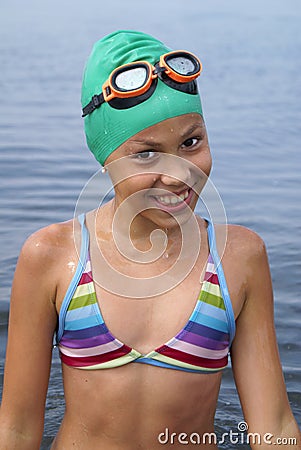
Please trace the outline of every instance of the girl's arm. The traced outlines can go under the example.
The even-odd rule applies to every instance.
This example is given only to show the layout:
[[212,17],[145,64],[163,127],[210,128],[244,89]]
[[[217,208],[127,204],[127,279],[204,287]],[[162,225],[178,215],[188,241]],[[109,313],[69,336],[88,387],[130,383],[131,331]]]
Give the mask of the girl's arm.
[[[264,244],[256,234],[247,230],[246,242],[248,243],[243,261],[246,273],[246,300],[237,321],[237,329],[231,352],[233,371],[245,419],[249,427],[248,432],[260,434],[261,443],[249,441],[252,448],[262,450],[272,448],[301,449],[301,442],[297,424],[292,414],[287,395],[278,350],[274,326],[272,286],[267,256]],[[283,438],[294,439],[298,442],[281,440]]]
[[32,235],[24,245],[17,264],[12,290],[10,309],[8,338],[2,402],[0,410],[0,450],[39,450],[42,437],[44,424],[44,413],[51,363],[53,337],[57,322],[57,316],[55,306],[56,283],[55,276],[55,252],[53,246],[53,232],[50,226]]

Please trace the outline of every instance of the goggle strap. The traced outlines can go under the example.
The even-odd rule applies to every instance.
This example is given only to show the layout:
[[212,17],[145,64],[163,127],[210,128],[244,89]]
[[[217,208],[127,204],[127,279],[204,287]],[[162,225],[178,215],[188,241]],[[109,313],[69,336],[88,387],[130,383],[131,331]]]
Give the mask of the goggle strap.
[[93,112],[94,110],[98,108],[103,104],[105,100],[104,99],[103,93],[100,93],[102,94],[94,95],[91,100],[82,110],[82,117],[84,117]]

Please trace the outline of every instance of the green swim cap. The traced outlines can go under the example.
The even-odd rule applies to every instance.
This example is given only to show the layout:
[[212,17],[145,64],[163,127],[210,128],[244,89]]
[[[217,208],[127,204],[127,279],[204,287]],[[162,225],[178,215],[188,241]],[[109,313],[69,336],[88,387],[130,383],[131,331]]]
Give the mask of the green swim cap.
[[[189,94],[173,89],[159,79],[155,91],[146,101],[135,106],[124,109],[117,109],[112,107],[106,102],[84,118],[87,145],[98,161],[103,164],[108,156],[123,143],[128,139],[144,129],[170,118],[189,113],[197,113],[202,114],[202,108],[199,94]],[[117,31],[96,42],[86,65],[83,78],[81,102],[83,107],[89,103],[93,95],[101,93],[103,83],[107,81],[112,71],[121,65],[136,61],[146,60],[153,65],[159,61],[161,55],[172,51],[161,42],[149,35],[136,31]]]

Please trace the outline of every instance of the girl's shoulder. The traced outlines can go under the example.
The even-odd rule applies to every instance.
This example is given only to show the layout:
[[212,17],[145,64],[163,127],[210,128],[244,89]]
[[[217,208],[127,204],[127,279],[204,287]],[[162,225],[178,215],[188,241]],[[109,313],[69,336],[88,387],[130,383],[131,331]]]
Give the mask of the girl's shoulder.
[[58,223],[54,223],[37,230],[27,238],[22,247],[19,258],[24,261],[35,270],[38,270],[43,267],[47,267],[49,271],[53,267],[57,267],[60,261],[68,254],[74,252],[76,240],[80,238],[80,225],[76,219],[72,219],[67,221]]
[[227,234],[227,241],[228,245],[235,247],[234,248],[238,247],[238,250],[242,248],[247,251],[252,251],[259,247],[260,248],[265,245],[263,240],[258,233],[244,226],[233,224],[226,224]]
[[250,265],[256,264],[260,259],[267,259],[265,242],[258,233],[244,226],[232,224],[223,225],[215,225],[215,232],[219,254],[232,261],[236,261],[241,265],[247,264]]

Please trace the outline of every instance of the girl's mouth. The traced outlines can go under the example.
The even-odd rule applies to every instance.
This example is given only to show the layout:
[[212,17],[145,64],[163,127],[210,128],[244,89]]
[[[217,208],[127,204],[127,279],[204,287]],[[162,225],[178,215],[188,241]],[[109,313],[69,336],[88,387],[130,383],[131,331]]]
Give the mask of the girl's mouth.
[[187,207],[192,199],[193,193],[193,189],[188,188],[181,192],[177,194],[173,193],[155,196],[152,197],[159,208],[169,212],[173,211],[175,212]]

